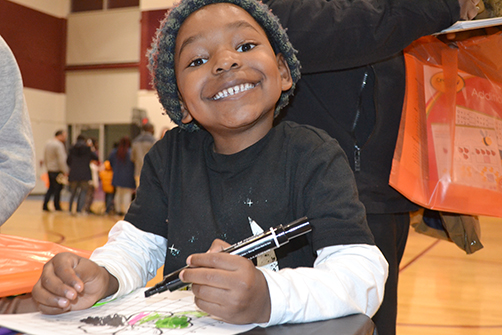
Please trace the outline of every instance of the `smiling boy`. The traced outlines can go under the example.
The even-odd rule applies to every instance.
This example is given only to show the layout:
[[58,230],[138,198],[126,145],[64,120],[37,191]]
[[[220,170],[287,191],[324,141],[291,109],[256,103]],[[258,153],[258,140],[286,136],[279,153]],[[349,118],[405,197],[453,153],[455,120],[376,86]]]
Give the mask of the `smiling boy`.
[[[185,0],[168,13],[159,30],[150,54],[153,82],[166,111],[179,127],[168,132],[146,155],[136,198],[125,218],[113,227],[106,245],[96,250],[89,261],[71,254],[56,255],[46,266],[32,293],[42,312],[53,314],[90,307],[99,299],[118,296],[145,285],[163,264],[165,275],[187,264],[191,266],[180,274],[181,280],[191,283],[196,303],[201,309],[230,323],[260,323],[264,325],[318,320],[358,313],[374,314],[382,300],[388,265],[374,242],[366,222],[364,208],[358,199],[354,179],[345,156],[336,141],[318,129],[286,122],[272,128],[274,118],[286,103],[299,77],[299,65],[285,33],[267,7],[253,0]],[[303,216],[308,216],[313,229],[311,234],[300,237],[271,254],[263,268],[242,257],[219,252],[230,243],[235,243],[260,230],[292,221]]]
[[178,32],[175,51],[175,68],[177,83],[182,103],[184,107],[182,122],[187,123],[195,120],[213,136],[215,152],[222,154],[233,154],[250,146],[265,136],[272,127],[275,106],[282,92],[291,88],[292,81],[288,66],[281,54],[276,55],[264,31],[255,20],[249,18],[249,14],[237,6],[228,4],[206,6],[188,17]]

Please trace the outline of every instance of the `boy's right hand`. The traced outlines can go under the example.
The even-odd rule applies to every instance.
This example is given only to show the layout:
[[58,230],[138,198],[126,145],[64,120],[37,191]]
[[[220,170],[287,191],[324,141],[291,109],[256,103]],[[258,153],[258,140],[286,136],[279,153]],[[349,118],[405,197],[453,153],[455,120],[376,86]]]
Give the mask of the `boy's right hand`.
[[256,268],[252,262],[244,257],[220,252],[231,245],[217,238],[206,253],[190,255],[187,260],[189,267],[180,273],[180,279],[185,282],[191,282],[196,305],[204,311],[225,321],[233,324],[266,323],[270,320],[271,307],[270,296],[266,280],[262,272]]
[[32,295],[34,300],[38,305],[39,310],[45,314],[58,314],[70,311],[79,310],[91,307],[99,300],[117,291],[118,287],[118,282],[105,268],[101,267],[92,261],[80,256],[66,252],[58,254],[45,264],[41,277],[35,285],[32,291]]

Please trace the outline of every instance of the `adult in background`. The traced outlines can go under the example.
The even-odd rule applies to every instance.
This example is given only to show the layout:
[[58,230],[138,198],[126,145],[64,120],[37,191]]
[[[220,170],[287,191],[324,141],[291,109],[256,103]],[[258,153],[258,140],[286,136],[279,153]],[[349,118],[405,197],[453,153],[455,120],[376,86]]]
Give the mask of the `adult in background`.
[[44,211],[49,211],[48,204],[52,196],[53,196],[54,207],[56,211],[61,211],[60,196],[63,186],[63,184],[59,183],[57,178],[60,173],[67,175],[69,171],[67,164],[67,155],[65,145],[67,134],[65,130],[59,130],[55,132],[55,137],[49,140],[46,144],[44,154],[44,163],[46,166],[49,178],[49,187],[44,197],[43,208]]
[[156,141],[154,137],[154,127],[151,123],[147,123],[142,126],[142,131],[132,142],[131,159],[134,163],[135,167],[135,175],[136,187],[139,186],[139,182],[141,170],[143,166],[144,157]]
[[298,49],[298,57],[302,65],[302,76],[290,105],[286,107],[284,120],[290,120],[324,129],[339,142],[347,155],[355,175],[360,198],[367,210],[367,220],[377,243],[389,263],[389,276],[386,284],[384,301],[373,319],[380,335],[395,335],[397,311],[397,288],[399,265],[404,251],[409,229],[409,212],[419,208],[388,185],[391,167],[400,121],[405,89],[405,68],[402,50],[417,38],[443,30],[460,19],[472,19],[477,13],[478,0],[408,0],[396,1],[374,0],[312,0],[306,1],[284,0],[263,0],[278,17],[285,28],[293,45]]
[[19,68],[12,52],[2,37],[0,36],[0,150],[0,226],[11,216],[35,185],[35,159],[33,137],[29,116],[23,94],[23,83]]
[[87,143],[86,139],[83,135],[79,135],[75,144],[70,149],[67,161],[70,170],[68,179],[70,184],[71,194],[69,204],[69,212],[72,213],[72,209],[73,203],[76,197],[77,206],[76,213],[82,213],[82,210],[85,204],[86,195],[92,176],[90,166],[91,161],[98,161],[98,157],[96,154]]
[[127,211],[132,200],[132,195],[136,187],[134,176],[134,164],[131,160],[131,151],[130,147],[131,145],[129,137],[125,136],[120,139],[118,147],[111,152],[109,159],[113,172],[112,184],[115,188],[114,202],[116,214],[120,215],[124,215]]

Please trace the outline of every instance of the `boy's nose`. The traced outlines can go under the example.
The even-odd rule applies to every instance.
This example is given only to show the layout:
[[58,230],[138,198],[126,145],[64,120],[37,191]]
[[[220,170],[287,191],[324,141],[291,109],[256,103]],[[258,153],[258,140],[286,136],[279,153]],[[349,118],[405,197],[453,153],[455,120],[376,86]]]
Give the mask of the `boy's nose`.
[[218,57],[213,69],[213,73],[217,74],[228,71],[232,69],[238,68],[240,66],[240,62],[239,61],[232,52],[226,51],[222,51]]

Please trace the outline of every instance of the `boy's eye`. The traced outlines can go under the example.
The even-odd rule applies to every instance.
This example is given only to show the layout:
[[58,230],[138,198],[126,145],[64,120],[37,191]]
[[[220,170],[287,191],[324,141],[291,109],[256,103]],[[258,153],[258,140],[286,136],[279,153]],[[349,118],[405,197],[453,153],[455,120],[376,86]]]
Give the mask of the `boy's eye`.
[[194,67],[202,65],[206,63],[208,59],[198,58],[196,59],[191,62],[190,61],[189,67]]
[[256,46],[256,44],[250,43],[244,43],[244,44],[238,47],[237,50],[239,52],[246,52],[252,49]]

